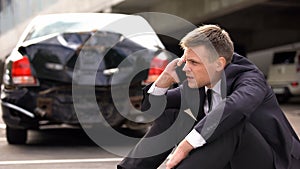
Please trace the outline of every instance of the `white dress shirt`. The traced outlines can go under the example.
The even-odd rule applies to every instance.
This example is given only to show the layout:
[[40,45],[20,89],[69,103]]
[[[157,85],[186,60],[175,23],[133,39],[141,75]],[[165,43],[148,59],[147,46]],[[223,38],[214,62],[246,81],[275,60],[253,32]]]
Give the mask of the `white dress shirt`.
[[[199,133],[194,129],[184,138],[194,147],[192,148],[197,148],[203,146],[206,142],[204,138],[202,137],[200,133]],[[222,99],[221,94],[221,81],[218,81],[214,87],[210,89],[212,89],[212,110],[220,103]],[[163,95],[167,92],[168,88],[160,88],[154,85],[156,84],[154,82],[153,84],[148,91],[149,94],[156,95],[156,96]],[[204,104],[204,111],[207,116],[208,113],[208,108],[209,110],[207,98]],[[206,92],[208,88],[206,86],[205,88],[205,92]]]

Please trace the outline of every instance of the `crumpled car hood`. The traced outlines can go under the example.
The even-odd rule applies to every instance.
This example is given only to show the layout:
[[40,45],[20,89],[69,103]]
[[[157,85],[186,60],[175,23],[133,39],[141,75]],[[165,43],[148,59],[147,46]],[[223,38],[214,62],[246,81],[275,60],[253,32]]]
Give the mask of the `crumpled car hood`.
[[27,55],[30,61],[34,73],[39,80],[51,80],[66,83],[72,83],[84,85],[93,85],[102,86],[122,84],[128,83],[128,81],[134,82],[144,80],[148,77],[148,70],[151,60],[155,55],[155,51],[142,46],[132,41],[117,33],[102,31],[96,31],[94,32],[70,33],[60,34],[41,40],[28,43],[28,42],[19,48],[20,53]]

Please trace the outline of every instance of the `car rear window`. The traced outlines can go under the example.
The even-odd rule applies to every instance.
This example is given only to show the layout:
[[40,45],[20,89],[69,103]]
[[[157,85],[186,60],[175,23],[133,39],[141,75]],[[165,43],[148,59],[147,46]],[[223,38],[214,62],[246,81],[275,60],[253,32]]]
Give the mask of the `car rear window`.
[[57,22],[45,24],[44,25],[42,24],[34,26],[30,32],[27,36],[25,40],[28,40],[44,36],[49,35],[55,33],[72,32],[72,29],[79,29],[81,25],[79,23],[73,22],[67,22],[59,21]]
[[290,52],[283,52],[275,53],[273,59],[273,64],[291,64],[295,63],[295,61],[296,51],[292,51]]

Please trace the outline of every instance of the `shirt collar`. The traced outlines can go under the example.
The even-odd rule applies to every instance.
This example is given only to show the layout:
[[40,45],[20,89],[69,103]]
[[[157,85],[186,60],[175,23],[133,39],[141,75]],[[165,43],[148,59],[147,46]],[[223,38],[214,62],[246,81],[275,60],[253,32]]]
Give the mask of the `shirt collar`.
[[[218,94],[221,95],[221,80],[220,80],[213,86],[215,87],[211,88],[213,92]],[[205,91],[206,93],[209,88],[206,86],[205,87]]]

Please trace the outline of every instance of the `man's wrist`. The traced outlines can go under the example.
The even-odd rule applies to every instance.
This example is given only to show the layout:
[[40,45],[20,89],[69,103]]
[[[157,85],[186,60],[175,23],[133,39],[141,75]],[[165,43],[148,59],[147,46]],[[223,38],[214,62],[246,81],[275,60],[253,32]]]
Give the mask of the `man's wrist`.
[[174,78],[171,78],[173,77],[167,74],[161,74],[155,82],[155,85],[160,88],[169,88],[174,82]]
[[161,96],[165,94],[167,92],[168,88],[160,88],[155,85],[155,83],[153,83],[149,89],[147,93],[157,96]]
[[204,138],[194,129],[185,137],[185,139],[189,144],[193,146],[193,148],[197,148],[203,146],[205,143],[206,145],[206,142]]
[[193,149],[194,149],[192,145],[186,140],[184,139],[178,146],[177,148],[182,152],[185,154],[187,154]]

